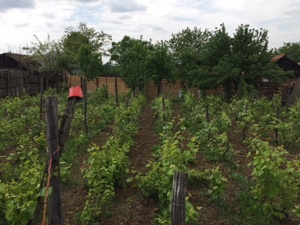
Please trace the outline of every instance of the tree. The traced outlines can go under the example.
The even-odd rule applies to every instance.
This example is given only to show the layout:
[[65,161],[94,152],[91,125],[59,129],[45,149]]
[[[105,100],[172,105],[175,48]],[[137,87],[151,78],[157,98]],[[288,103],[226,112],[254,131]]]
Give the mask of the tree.
[[23,47],[23,51],[24,50],[28,51],[29,55],[28,57],[33,60],[41,63],[43,65],[39,68],[39,72],[60,72],[62,69],[61,60],[60,62],[61,47],[59,42],[54,42],[56,41],[51,40],[49,33],[47,36],[47,40],[43,42],[35,35],[34,36],[36,40],[36,42],[31,42],[32,46],[30,47]]
[[99,32],[92,28],[87,27],[87,25],[83,23],[79,23],[78,30],[76,30],[72,27],[67,28],[65,32],[66,32],[62,39],[64,65],[66,69],[67,69],[73,73],[83,76],[84,78],[83,93],[84,91],[84,104],[85,126],[85,132],[88,133],[87,110],[87,81],[94,79],[99,76],[102,69],[102,55],[105,55],[106,53],[104,46],[110,42],[111,36],[103,32],[104,31]]
[[61,46],[59,42],[54,42],[56,41],[51,40],[50,36],[48,33],[47,40],[43,42],[35,35],[34,36],[36,40],[36,42],[31,42],[32,46],[30,47],[23,47],[23,50],[27,50],[30,55],[28,57],[30,60],[41,63],[41,67],[39,69],[40,75],[41,73],[40,80],[40,118],[42,119],[43,100],[44,82],[44,76],[47,76],[52,73],[61,73],[63,69]]
[[170,82],[176,80],[174,76],[173,75],[174,61],[168,45],[166,42],[161,41],[157,43],[153,46],[153,50],[149,53],[148,61],[148,65],[147,65],[150,75],[154,81],[158,88],[157,95],[161,94],[162,90],[162,79],[168,79],[166,80]]
[[[216,87],[222,85],[226,99],[230,100],[233,94],[239,94],[241,97],[248,92],[251,92],[254,88],[257,81],[262,78],[266,78],[278,83],[287,77],[287,73],[274,64],[270,63],[272,57],[268,49],[268,34],[267,30],[261,29],[257,30],[249,27],[249,25],[240,25],[236,30],[232,38],[228,35],[224,24],[221,24],[221,27],[216,29],[209,40],[201,56],[203,64],[202,68],[198,68],[199,74],[198,85],[203,88]],[[193,72],[197,76],[197,70]]]
[[150,52],[153,48],[151,42],[142,40],[142,36],[140,39],[135,39],[128,36],[124,36],[120,42],[113,42],[112,47],[109,51],[111,54],[111,61],[116,63],[119,67],[119,72],[121,77],[129,88],[133,91],[134,95],[137,88],[142,89],[143,87],[151,78],[149,74],[147,65]]
[[[103,31],[99,32],[92,28],[87,27],[86,23],[79,23],[77,30],[73,27],[68,27],[65,31],[66,34],[62,37],[62,42],[64,58],[64,67],[75,74],[79,73],[80,68],[78,60],[78,51],[82,45],[90,45],[91,50],[92,52],[100,54],[99,57],[101,57],[101,65],[102,63],[102,55],[107,55],[107,51],[105,50],[105,46],[109,44],[111,40],[111,35],[104,33]],[[96,78],[93,76],[89,77],[89,74],[85,74],[86,78],[89,80]]]
[[176,34],[172,34],[172,38],[168,42],[170,47],[173,54],[174,59],[176,63],[175,72],[176,76],[182,80],[183,82],[188,81],[188,82],[192,80],[194,73],[193,75],[192,71],[198,68],[202,64],[201,60],[199,56],[207,42],[210,36],[210,32],[207,30],[202,31],[200,28],[194,27],[194,29],[187,28]]
[[283,46],[278,48],[279,49],[274,49],[274,55],[281,54],[287,54],[288,57],[294,61],[298,63],[299,61],[300,63],[300,42],[296,42],[292,43],[288,42],[289,43],[284,43],[284,45]]
[[102,68],[103,68],[103,69],[102,73],[106,75],[104,76],[111,77],[119,77],[119,70],[120,70],[118,65],[117,64],[112,62],[113,61],[109,61],[105,63]]

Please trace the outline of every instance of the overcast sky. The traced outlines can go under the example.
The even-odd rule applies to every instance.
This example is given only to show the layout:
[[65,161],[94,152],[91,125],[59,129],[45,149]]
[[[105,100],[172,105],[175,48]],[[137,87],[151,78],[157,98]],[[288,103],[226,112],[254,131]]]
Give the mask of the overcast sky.
[[113,41],[120,41],[125,34],[138,39],[142,34],[144,39],[156,41],[170,39],[172,33],[177,33],[188,27],[195,27],[212,30],[223,22],[231,35],[240,24],[247,24],[256,29],[263,28],[269,31],[269,48],[280,47],[285,42],[300,42],[300,0],[198,0],[0,0],[0,53],[9,51],[20,53],[21,48],[35,42],[34,34],[41,40],[46,40],[48,33],[53,41],[61,38],[66,28],[71,26],[77,27],[80,22],[86,23],[88,27],[93,27],[98,31],[102,31],[112,35]]

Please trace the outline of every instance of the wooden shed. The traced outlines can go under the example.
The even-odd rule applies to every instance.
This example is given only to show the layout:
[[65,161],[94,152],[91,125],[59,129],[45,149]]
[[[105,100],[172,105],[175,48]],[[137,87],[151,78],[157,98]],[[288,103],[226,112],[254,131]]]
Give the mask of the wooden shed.
[[271,60],[271,62],[274,62],[285,71],[294,71],[294,74],[296,78],[300,77],[300,65],[296,62],[292,60],[285,54],[275,55]]
[[30,95],[38,94],[41,89],[41,85],[42,83],[43,90],[49,87],[57,87],[58,84],[64,81],[62,74],[58,73],[52,73],[46,75],[39,73],[39,69],[42,65],[42,63],[35,61],[31,60],[29,56],[19,54],[11,53],[4,53],[0,55],[0,98],[8,96],[20,96],[24,94],[23,91]]
[[296,103],[298,99],[300,96],[300,64],[292,60],[285,54],[281,54],[273,57],[271,61],[274,62],[285,71],[293,71],[295,77],[290,79],[286,82],[284,82],[281,86],[282,100],[282,104],[286,106],[290,106]]

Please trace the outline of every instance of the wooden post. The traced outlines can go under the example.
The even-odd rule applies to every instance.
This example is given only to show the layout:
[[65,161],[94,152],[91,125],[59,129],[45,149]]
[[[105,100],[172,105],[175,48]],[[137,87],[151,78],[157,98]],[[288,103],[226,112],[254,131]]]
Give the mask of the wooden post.
[[43,107],[43,80],[44,80],[42,76],[40,78],[40,118],[42,121],[42,113],[43,109],[42,111]]
[[75,104],[76,104],[78,100],[75,96],[68,101],[68,104],[64,115],[63,116],[60,127],[59,132],[59,139],[60,153],[61,155],[64,149],[65,143],[68,137],[71,126],[72,121],[75,110]]
[[[205,107],[206,121],[209,125],[210,122],[209,109],[209,103],[207,98],[205,98]],[[208,135],[208,139],[212,138],[211,137],[211,133],[209,130]]]
[[179,172],[175,172],[173,179],[173,183],[172,202],[172,209],[171,213],[172,219],[172,225],[186,225],[185,203],[187,188],[187,181],[188,175],[187,173]]
[[[279,133],[277,126],[275,129],[275,138],[276,146],[280,145],[279,144],[278,132]],[[279,120],[280,116],[280,111],[279,107],[277,107],[276,112],[277,119]]]
[[5,71],[7,72],[7,96],[10,96],[11,94],[11,87],[10,72],[9,71]]
[[115,95],[116,101],[116,105],[117,107],[119,103],[118,100],[118,89],[117,78],[115,78]]
[[19,95],[23,100],[23,98],[24,92],[23,94],[24,89],[23,91],[24,87],[23,74],[22,73],[18,73],[19,79],[19,83],[20,93],[19,91],[20,95]]
[[[247,135],[247,127],[248,129],[247,123],[243,129],[243,140],[245,140]],[[248,103],[246,103],[245,110],[247,114],[248,108]]]
[[206,108],[205,112],[206,116],[206,122],[209,123],[210,123],[209,110],[209,104],[207,98],[206,100]]
[[[53,225],[62,225],[63,223],[62,219],[61,200],[60,172],[59,161],[60,160],[58,139],[58,120],[57,99],[54,95],[46,98],[46,111],[47,133],[47,139],[49,159],[48,176],[48,183],[47,188],[52,187],[52,193],[49,201],[45,205],[48,210],[48,220],[48,224]],[[44,212],[47,212],[45,209],[44,208]]]
[[163,95],[162,100],[163,114],[164,125],[166,125],[167,120],[166,111],[165,99]]
[[85,133],[88,134],[88,127],[87,112],[87,80],[85,76],[83,79],[83,86],[84,102],[84,121]]

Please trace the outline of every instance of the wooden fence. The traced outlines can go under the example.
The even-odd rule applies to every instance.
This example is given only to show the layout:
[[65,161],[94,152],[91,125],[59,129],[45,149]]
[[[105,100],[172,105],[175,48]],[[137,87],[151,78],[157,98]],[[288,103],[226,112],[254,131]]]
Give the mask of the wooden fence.
[[[130,90],[126,85],[124,81],[120,78],[112,77],[100,77],[96,79],[88,82],[88,91],[93,91],[97,88],[105,87],[105,85],[108,89],[109,94],[115,95],[115,93],[124,94],[128,93]],[[166,80],[162,80],[162,90],[166,96],[175,97],[179,97],[179,91],[182,90],[183,85],[179,80],[174,83],[170,83]],[[153,98],[157,97],[158,89],[157,91],[157,86],[152,80],[146,84],[145,88],[145,92],[148,98]],[[68,76],[67,78],[69,86],[82,86],[83,82],[82,77],[78,76]],[[213,94],[219,94],[223,92],[220,88],[215,90],[208,90],[207,93],[208,95]],[[200,89],[194,88],[190,88],[190,90],[196,97],[198,94],[198,90]]]
[[25,93],[30,95],[34,95],[40,93],[42,83],[43,90],[47,89],[49,86],[54,88],[58,86],[58,84],[64,82],[63,76],[56,74],[52,74],[44,77],[38,74],[34,74],[25,72],[20,70],[6,69],[2,69],[0,72],[0,98],[3,98],[7,96],[15,97],[19,97],[24,95]]
[[[100,77],[94,80],[90,81],[89,81],[87,85],[88,91],[93,91],[97,88],[106,87],[108,88],[108,93],[112,95],[115,95],[117,88],[117,93],[124,94],[128,93],[130,89],[126,87],[126,85],[124,81],[120,78],[114,77]],[[83,82],[83,78],[79,76],[68,76],[67,79],[69,86],[82,86]]]
[[[44,90],[50,87],[57,87],[61,83],[65,81],[67,82],[69,86],[82,86],[83,80],[81,76],[74,76],[55,74],[43,77],[39,75],[27,73],[19,70],[10,70],[0,69],[0,98],[8,96],[14,97],[23,95],[25,90],[26,94],[32,95],[40,93],[41,87],[41,82],[43,82],[43,88]],[[122,94],[127,94],[130,90],[122,79],[118,77],[101,77],[88,82],[88,91],[94,91],[96,88],[107,87],[109,94],[114,95],[117,93]],[[280,86],[279,91],[277,86],[270,82],[262,82],[258,83],[257,88],[260,95],[271,97],[274,93],[278,92],[282,93],[291,82],[291,79]],[[170,83],[166,80],[162,80],[162,89],[165,95],[172,97],[178,97],[180,91],[183,87],[182,83],[179,80],[174,83]],[[149,81],[145,87],[145,92],[148,98],[155,98],[158,92],[156,83],[155,85],[153,81]],[[222,88],[217,89],[206,90],[207,95],[223,94]],[[198,96],[199,89],[195,88],[190,88],[190,91],[196,96]]]

